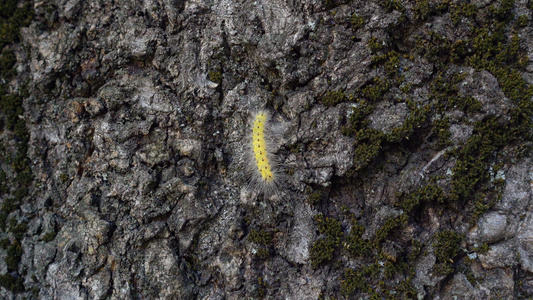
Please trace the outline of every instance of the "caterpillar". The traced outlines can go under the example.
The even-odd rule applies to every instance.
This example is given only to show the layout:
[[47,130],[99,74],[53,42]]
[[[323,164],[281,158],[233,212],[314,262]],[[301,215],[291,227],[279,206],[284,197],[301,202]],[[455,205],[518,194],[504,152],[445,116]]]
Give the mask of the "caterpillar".
[[259,112],[255,117],[253,125],[252,134],[252,145],[256,166],[262,180],[268,183],[274,180],[274,175],[272,172],[272,168],[270,164],[269,156],[267,146],[265,139],[265,127],[267,120],[268,115],[264,112]]
[[253,114],[251,125],[251,136],[248,140],[250,153],[249,158],[249,168],[251,175],[251,182],[254,188],[267,195],[275,193],[277,194],[280,184],[280,175],[274,154],[273,139],[273,132],[270,125],[270,114],[266,111],[262,110]]

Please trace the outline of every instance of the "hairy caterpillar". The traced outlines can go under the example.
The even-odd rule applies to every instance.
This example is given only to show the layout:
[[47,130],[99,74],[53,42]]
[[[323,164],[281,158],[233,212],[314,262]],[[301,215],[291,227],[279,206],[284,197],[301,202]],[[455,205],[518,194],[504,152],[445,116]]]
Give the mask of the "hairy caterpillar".
[[248,158],[249,164],[250,181],[253,187],[259,191],[267,195],[278,193],[281,181],[281,175],[279,172],[274,154],[273,139],[273,132],[270,123],[270,114],[266,111],[262,110],[254,114],[252,118],[251,128],[251,136],[248,140],[250,153]]

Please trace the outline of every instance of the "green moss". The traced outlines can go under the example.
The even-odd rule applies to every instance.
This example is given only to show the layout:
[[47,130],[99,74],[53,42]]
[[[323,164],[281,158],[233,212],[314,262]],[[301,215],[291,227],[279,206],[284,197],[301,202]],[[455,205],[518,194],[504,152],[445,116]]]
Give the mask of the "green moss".
[[8,215],[5,211],[0,210],[0,229],[5,230],[6,224],[7,219]]
[[[495,76],[506,97],[514,103],[505,117],[488,117],[475,123],[473,133],[464,145],[447,154],[456,157],[451,177],[441,176],[452,183],[444,190],[437,183],[436,178],[428,181],[413,192],[401,195],[399,205],[406,213],[395,218],[388,219],[371,242],[362,239],[363,228],[356,222],[349,233],[341,237],[343,248],[339,250],[339,245],[323,236],[316,246],[325,250],[326,255],[319,258],[320,263],[333,260],[335,253],[347,253],[358,259],[357,264],[364,267],[346,270],[341,282],[341,292],[348,297],[358,292],[366,295],[355,296],[363,298],[390,299],[415,298],[416,292],[412,285],[413,269],[409,267],[419,254],[423,246],[417,245],[405,246],[404,235],[397,238],[394,234],[403,234],[399,229],[407,224],[409,215],[422,212],[415,210],[422,203],[427,203],[442,210],[452,209],[470,220],[475,220],[489,209],[501,195],[502,180],[492,180],[489,169],[500,161],[507,163],[507,159],[498,154],[503,147],[517,153],[527,153],[525,144],[532,140],[533,90],[522,78],[520,69],[525,67],[529,61],[516,33],[528,17],[520,17],[513,23],[513,1],[502,1],[490,8],[486,7],[478,9],[474,3],[444,1],[417,1],[413,12],[416,19],[411,25],[420,25],[419,21],[449,11],[452,21],[473,25],[460,38],[450,39],[435,32],[429,32],[417,38],[416,45],[402,54],[406,58],[418,54],[428,60],[434,67],[435,71],[429,79],[430,89],[429,100],[421,104],[408,102],[410,113],[402,125],[389,134],[369,129],[368,117],[374,110],[375,102],[383,100],[391,87],[404,84],[398,73],[399,55],[389,49],[372,58],[374,66],[389,65],[385,68],[386,77],[378,79],[383,85],[371,82],[354,92],[356,99],[342,132],[355,139],[356,155],[354,159],[355,168],[361,170],[382,156],[386,159],[388,149],[408,141],[407,147],[421,145],[416,143],[429,142],[431,147],[442,149],[450,145],[450,119],[443,117],[454,111],[464,111],[464,117],[454,122],[471,124],[474,115],[479,116],[481,104],[473,98],[460,96],[459,87],[468,75],[450,72],[457,66],[470,66],[479,71],[486,70]],[[435,275],[445,275],[456,271],[463,263],[457,259],[462,255],[460,245],[463,237],[452,229],[436,234],[433,245],[438,262],[433,271]],[[368,45],[372,52],[384,51],[383,43],[376,38],[371,38]],[[391,256],[381,246],[397,244],[401,250]],[[383,1],[379,3],[389,11],[396,10],[394,1]],[[395,37],[405,42],[406,33],[400,31],[391,36],[393,45]],[[411,90],[406,88],[400,90],[407,94]],[[374,274],[363,269],[376,269]],[[433,123],[426,122],[431,118]]]
[[330,238],[336,242],[340,242],[340,239],[343,235],[341,222],[333,218],[325,217],[321,215],[316,215],[314,219],[318,226],[319,233],[323,234]]
[[364,100],[357,99],[356,103],[352,107],[349,116],[348,124],[341,129],[341,131],[344,135],[348,135],[355,134],[360,130],[365,128],[368,124],[368,120],[365,119],[374,111],[374,106],[370,104]]
[[267,286],[265,281],[264,281],[262,277],[258,277],[257,288],[256,293],[255,293],[257,298],[261,299],[265,297],[266,295]]
[[0,20],[0,48],[2,48],[6,45],[13,43],[18,42],[20,38],[20,27],[28,26],[32,19],[34,14],[31,3],[25,3],[22,7],[18,7],[18,1],[12,0],[7,0],[0,3],[0,10],[2,17]]
[[0,111],[5,115],[6,119],[6,127],[10,130],[14,130],[18,122],[23,123],[23,119],[22,121],[18,116],[23,114],[22,99],[14,94],[6,94],[1,96],[0,101]]
[[12,232],[17,240],[22,240],[24,234],[27,230],[28,227],[27,224],[23,223],[17,223],[17,221],[15,218],[11,218],[13,219],[10,219],[10,229],[9,227],[10,232]]
[[529,17],[526,15],[522,15],[518,17],[516,21],[516,26],[519,27],[526,27],[528,25],[529,21]]
[[338,247],[340,243],[341,239],[343,235],[341,223],[335,219],[326,217],[322,215],[317,215],[314,219],[318,226],[319,233],[325,236],[316,241],[312,246],[310,250],[310,257],[311,263],[313,268],[318,268],[322,263],[330,261],[333,257],[334,252]]
[[4,48],[1,53],[0,56],[0,76],[5,79],[10,77],[14,75],[16,75],[16,70],[12,67],[14,66],[16,62],[16,58],[14,54],[11,50]]
[[23,198],[27,196],[29,192],[28,188],[24,187],[22,187],[15,191],[14,196],[15,194],[15,201],[20,202],[24,199]]
[[496,19],[509,21],[513,16],[511,13],[515,1],[513,0],[502,0],[501,2],[500,0],[500,5],[496,8],[493,4],[490,8],[490,10],[492,14]]
[[512,37],[510,42],[506,44],[507,40],[507,36],[504,30],[505,23],[497,23],[493,29],[486,27],[478,28],[474,30],[474,35],[471,40],[471,45],[474,54],[467,57],[465,61],[469,65],[479,70],[486,69],[492,72],[498,66],[508,66],[516,64],[520,59],[521,61],[519,43],[519,38],[515,36]]
[[344,248],[354,257],[359,257],[367,255],[371,250],[371,245],[368,240],[365,240],[361,237],[364,233],[365,229],[363,225],[359,224],[355,218],[352,218],[351,224],[352,226],[350,232],[347,236],[344,244]]
[[408,255],[408,262],[413,263],[423,250],[424,244],[421,242],[413,238],[411,240],[411,250]]
[[350,100],[353,96],[351,95],[347,95],[341,90],[337,91],[330,91],[326,92],[326,94],[319,99],[319,102],[327,106],[334,106],[339,103],[342,102]]
[[363,27],[365,23],[365,18],[362,16],[355,14],[353,14],[350,18],[350,22],[353,28],[357,30]]
[[7,250],[7,255],[5,259],[6,264],[9,270],[12,271],[17,271],[18,269],[18,265],[21,259],[23,251],[20,243],[18,240],[14,240]]
[[22,167],[15,177],[15,182],[18,186],[22,187],[18,190],[22,192],[16,193],[18,192],[14,193],[17,195],[27,191],[26,187],[30,186],[33,181],[33,175],[31,170],[29,166],[29,161],[26,156],[26,158],[24,158],[23,170]]
[[261,260],[266,260],[269,256],[270,258],[270,249],[266,247],[262,246],[261,246],[257,248],[256,257]]
[[426,36],[416,36],[416,43],[414,47],[414,52],[418,54],[426,59],[431,62],[435,63],[439,69],[443,68],[447,62],[449,53],[451,52],[450,47],[451,47],[450,43],[446,38],[439,34],[433,31],[429,31]]
[[57,234],[55,231],[52,231],[47,233],[43,236],[42,241],[46,242],[50,242],[50,241],[54,240]]
[[425,20],[428,18],[432,11],[430,5],[430,3],[426,0],[417,0],[413,9],[414,14],[415,18],[421,20]]
[[[389,218],[385,223],[378,231],[379,239],[378,237],[373,241],[367,241],[361,238],[364,232],[364,227],[356,221],[355,217],[348,212],[348,215],[351,219],[352,224],[350,233],[346,235],[344,242],[344,249],[354,256],[373,263],[363,265],[355,269],[347,268],[341,281],[341,293],[348,298],[359,293],[358,297],[373,299],[410,299],[416,295],[416,291],[412,284],[412,278],[414,278],[415,274],[412,262],[415,261],[422,249],[423,244],[415,240],[411,240],[411,243],[406,245],[402,251],[393,257],[381,248],[381,243],[377,240],[384,240],[392,232],[397,228],[405,225],[407,219],[401,215],[397,217]],[[368,297],[361,296],[366,294]]]
[[460,272],[465,275],[465,276],[470,283],[471,283],[473,287],[477,287],[478,281],[478,279],[472,270],[467,264],[466,266],[466,259],[465,262],[459,265],[458,270]]
[[430,86],[430,98],[438,111],[445,111],[453,109],[456,109],[467,112],[473,112],[478,111],[481,107],[481,103],[473,98],[471,97],[461,97],[459,94],[459,90],[458,86],[465,78],[466,74],[460,74],[456,73],[449,76],[444,76],[443,74],[439,74],[434,80]]
[[402,93],[406,94],[410,92],[411,92],[412,88],[412,85],[410,84],[404,84],[400,86],[400,89]]
[[[533,95],[533,86],[527,84],[519,72],[508,67],[503,67],[499,68],[492,68],[493,74],[496,76],[501,87],[506,96],[510,98],[513,102],[519,106],[517,109],[520,110],[524,110],[525,115],[526,114],[530,113],[531,105],[530,99]],[[518,120],[515,114],[513,120]],[[525,122],[525,120],[519,120]]]
[[337,298],[331,295],[328,296],[324,295],[325,294],[321,292],[318,297],[317,300],[337,300]]
[[[371,299],[415,299],[417,294],[412,282],[414,275],[414,268],[405,262],[396,263],[389,260],[379,262],[356,269],[346,268],[344,274],[343,279],[341,282],[341,293],[349,299],[358,292],[370,296],[368,297],[362,297],[359,294],[359,298]],[[399,279],[398,274],[404,274],[402,279]]]
[[402,227],[406,225],[408,220],[408,216],[406,214],[402,214],[400,215],[395,217],[391,217],[387,219],[383,225],[377,230],[375,237],[373,241],[374,246],[377,247],[381,244],[381,242],[385,240],[393,230],[399,227]]
[[289,146],[289,149],[291,153],[299,153],[303,151],[305,147],[305,145],[301,143],[297,143],[299,144],[294,144]]
[[503,191],[503,187],[499,187],[499,197],[490,197],[492,191],[487,188],[483,189],[474,195],[474,200],[472,201],[473,209],[470,219],[470,226],[474,226],[482,215],[484,214],[496,204],[497,200],[501,200],[501,195]]
[[405,7],[402,5],[400,1],[394,0],[381,0],[380,2],[379,0],[379,5],[384,8],[389,12],[391,12],[395,10],[400,12],[402,13],[406,11]]
[[2,275],[0,275],[0,285],[8,290],[13,291],[11,292],[19,293],[24,291],[24,278],[21,276],[15,276],[9,273]]
[[[486,196],[494,193],[485,187],[489,178],[488,171],[489,165],[498,151],[504,146],[531,138],[531,116],[533,111],[530,99],[533,95],[533,88],[523,80],[520,73],[515,69],[523,66],[527,60],[521,47],[519,37],[513,34],[509,40],[506,25],[510,18],[506,17],[512,7],[511,2],[505,2],[497,9],[493,8],[493,12],[503,17],[503,22],[493,22],[476,27],[468,39],[456,41],[451,47],[451,56],[432,50],[427,50],[436,53],[435,57],[445,61],[449,60],[459,63],[463,62],[479,70],[487,70],[495,75],[505,95],[517,105],[510,113],[511,118],[509,122],[493,118],[489,118],[476,123],[474,133],[465,146],[454,153],[458,160],[452,174],[452,190],[449,196],[450,200],[470,201],[473,210],[471,220],[475,220],[491,207],[494,197]],[[443,72],[432,81],[430,97],[436,111],[440,112],[458,109],[467,112],[475,112],[481,107],[480,103],[472,98],[460,97],[458,90],[458,84],[464,80],[465,74],[455,74],[444,76]],[[440,133],[446,124],[442,121],[434,123],[431,131]],[[446,140],[449,135],[445,129],[444,136],[439,135],[439,140]],[[438,147],[444,147],[443,143],[439,142]],[[486,189],[481,193],[480,188]]]
[[474,247],[474,252],[475,251],[480,254],[485,254],[490,250],[490,246],[486,243],[483,243],[483,244],[475,248]]
[[380,41],[375,37],[371,37],[368,41],[368,46],[372,52],[376,52],[383,49],[383,46],[381,41]]
[[466,200],[474,193],[477,186],[481,183],[486,182],[489,178],[489,163],[493,158],[494,152],[508,143],[511,137],[505,125],[500,123],[496,118],[492,117],[476,123],[472,136],[462,148],[457,153],[458,159],[453,170],[452,183],[452,191],[450,195],[450,199],[455,200]]
[[409,270],[409,264],[403,260],[403,257],[398,260],[395,258],[391,257],[382,251],[378,256],[378,259],[383,262],[383,278],[391,280],[395,278],[398,274],[402,274]]
[[400,66],[399,55],[396,51],[390,51],[386,53],[381,55],[373,56],[371,62],[374,66],[384,63],[384,67],[386,72],[388,76],[392,76],[397,74],[398,71]]
[[272,234],[269,232],[263,229],[258,230],[254,229],[250,232],[249,238],[251,242],[261,245],[270,245],[272,242]]
[[[355,146],[356,146],[354,156],[354,171],[358,171],[364,169],[373,159],[379,155],[385,135],[382,132],[367,128],[368,124],[367,118],[374,110],[374,106],[364,99],[357,99],[355,105],[352,106],[348,122],[340,131],[345,135],[350,135],[354,136],[356,141]],[[388,84],[379,79],[374,80],[374,85],[370,85],[363,88],[360,92],[361,96],[368,98],[374,99],[383,95],[389,87]]]
[[12,15],[13,15],[16,10],[17,6],[18,0],[4,0],[0,2],[0,15],[4,18],[8,18]]
[[322,263],[329,262],[333,257],[334,252],[338,244],[334,240],[326,238],[321,238],[315,242],[312,246],[310,250],[310,256],[311,264],[314,269],[318,268]]
[[410,108],[410,114],[405,120],[402,126],[392,129],[391,133],[386,136],[387,141],[392,142],[399,142],[404,139],[408,139],[411,134],[425,122],[431,109],[429,105],[419,105],[416,103],[409,101],[406,102]]
[[8,239],[10,238],[4,238],[0,240],[0,248],[5,249],[3,250],[7,250],[11,243],[12,242]]
[[250,241],[258,245],[256,254],[257,258],[264,260],[270,256],[270,249],[272,246],[272,239],[273,237],[271,233],[263,229],[258,230],[254,229],[250,232],[249,239]]
[[401,201],[399,206],[405,210],[405,211],[409,212],[415,207],[419,204],[424,202],[428,203],[435,202],[443,203],[447,200],[441,188],[434,184],[429,184],[420,188],[416,191],[411,193],[405,194],[400,197]]
[[317,204],[321,201],[322,197],[322,192],[320,191],[315,191],[311,188],[309,186],[306,192],[308,198],[307,202],[312,205],[316,205]]
[[375,139],[377,140],[362,143],[356,146],[354,154],[354,161],[353,159],[354,166],[354,170],[357,171],[361,170],[367,167],[373,160],[375,158],[380,154],[381,146],[381,139]]
[[[33,287],[32,289],[31,287],[30,293],[32,294],[33,298],[33,299],[37,299],[40,292],[40,288],[38,287]],[[30,299],[32,299],[31,297]]]
[[378,78],[373,78],[372,83],[367,85],[360,90],[360,94],[362,98],[365,98],[374,101],[382,100],[383,96],[389,91],[391,86],[390,82],[386,79]]
[[19,208],[19,202],[14,199],[16,198],[8,197],[10,198],[5,198],[1,208],[1,211],[7,214]]
[[477,8],[476,4],[464,3],[456,3],[452,4],[451,11],[451,15],[452,21],[455,25],[460,22],[462,18],[470,18],[474,16],[477,12],[478,8]]
[[12,242],[7,239],[2,240],[2,246],[6,251],[5,262],[9,273],[0,276],[0,286],[16,293],[24,291],[24,277],[17,273],[23,252],[20,242],[27,230],[27,224],[18,222],[14,217],[7,221],[9,214],[18,209],[29,193],[29,187],[33,179],[27,154],[30,135],[27,130],[24,119],[19,116],[24,116],[23,98],[29,95],[23,86],[18,94],[8,94],[7,81],[18,73],[14,68],[16,61],[16,56],[9,46],[19,41],[20,37],[20,27],[28,26],[33,16],[32,3],[28,1],[6,0],[0,2],[0,77],[4,80],[0,80],[0,130],[9,130],[6,136],[12,140],[15,147],[14,154],[7,147],[0,147],[0,156],[3,163],[0,169],[11,168],[8,172],[0,171],[0,194],[4,200],[0,212],[0,226],[3,231],[7,228],[14,238]]
[[450,58],[451,62],[455,62],[454,63],[462,61],[468,55],[469,51],[468,45],[465,41],[461,40],[457,40],[451,45],[450,52]]
[[361,270],[346,269],[344,275],[344,279],[341,283],[341,293],[347,296],[352,295],[355,291],[370,292],[372,291],[369,285],[366,281],[369,274],[373,272],[377,272],[376,267],[372,268],[365,268]]
[[222,73],[219,71],[212,71],[208,73],[209,79],[211,81],[215,83],[220,84],[222,81]]
[[463,239],[461,235],[456,232],[452,230],[445,230],[435,235],[435,242],[432,244],[435,250],[435,254],[437,261],[433,271],[435,275],[446,275],[454,271],[453,264],[454,264],[454,260],[459,253],[460,249],[460,244]]
[[404,299],[413,299],[417,298],[418,294],[412,282],[412,277],[407,278],[407,279],[400,282],[397,287],[397,290],[400,295],[403,295]]
[[400,65],[399,57],[400,57],[398,53],[394,51],[391,51],[387,53],[387,59],[384,66],[385,68],[386,73],[390,76],[395,75],[398,73]]
[[451,133],[449,130],[450,125],[449,124],[449,119],[447,116],[446,118],[440,119],[435,120],[432,125],[432,133],[436,135],[437,136],[437,140],[435,144],[436,148],[441,149],[446,147],[450,145],[450,141]]
[[61,173],[60,175],[60,179],[63,183],[64,182],[68,181],[69,177],[68,174],[64,173]]
[[375,78],[372,83],[363,87],[358,92],[362,99],[357,99],[350,113],[348,122],[340,131],[345,135],[350,135],[354,136],[356,141],[355,146],[354,163],[354,167],[353,171],[358,171],[367,167],[375,158],[379,156],[383,147],[383,143],[386,141],[395,143],[407,138],[419,127],[424,123],[430,110],[429,106],[417,106],[417,104],[410,101],[406,101],[411,109],[411,113],[402,126],[394,129],[387,135],[377,130],[367,128],[368,124],[368,116],[374,111],[374,107],[367,99],[371,101],[376,101],[382,99],[384,95],[391,88],[391,83],[386,79]]

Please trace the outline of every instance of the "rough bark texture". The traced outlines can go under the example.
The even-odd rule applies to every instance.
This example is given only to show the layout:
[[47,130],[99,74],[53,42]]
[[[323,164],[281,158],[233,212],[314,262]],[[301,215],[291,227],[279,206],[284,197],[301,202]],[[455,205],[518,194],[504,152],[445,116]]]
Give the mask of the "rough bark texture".
[[[533,297],[532,109],[533,85],[533,48],[532,1],[472,1],[226,0],[22,1],[2,0],[1,5],[0,160],[0,299],[253,299],[504,299]],[[261,194],[244,175],[249,159],[250,114],[261,109],[269,109],[276,138],[272,144],[284,181],[278,192]]]

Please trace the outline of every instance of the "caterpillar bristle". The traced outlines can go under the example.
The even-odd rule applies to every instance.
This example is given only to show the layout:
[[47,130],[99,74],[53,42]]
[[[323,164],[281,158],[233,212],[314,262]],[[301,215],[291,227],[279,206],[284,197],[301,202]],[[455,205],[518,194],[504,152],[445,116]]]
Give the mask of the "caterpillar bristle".
[[279,193],[282,181],[281,178],[281,173],[278,166],[273,145],[274,140],[273,133],[270,129],[270,114],[264,109],[253,114],[249,141],[247,160],[250,178],[249,179],[250,187],[266,196],[270,196]]

